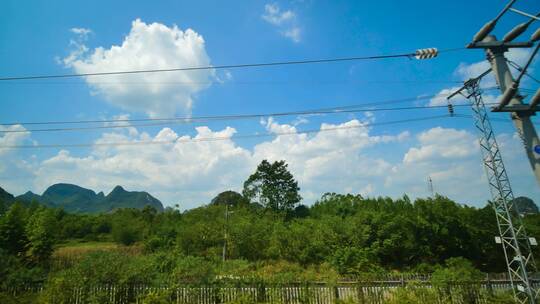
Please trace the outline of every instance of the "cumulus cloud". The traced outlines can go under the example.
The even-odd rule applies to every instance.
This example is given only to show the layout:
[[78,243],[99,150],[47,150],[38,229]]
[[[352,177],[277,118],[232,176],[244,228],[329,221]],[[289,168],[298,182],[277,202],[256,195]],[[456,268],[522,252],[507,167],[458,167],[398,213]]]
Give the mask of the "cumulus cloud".
[[300,28],[296,27],[293,27],[284,31],[283,30],[283,35],[288,38],[297,43],[300,42],[301,38],[301,32]]
[[281,10],[277,3],[272,3],[274,4],[266,4],[265,7],[265,12],[262,16],[263,19],[270,23],[274,25],[282,25],[284,22],[291,21],[296,17],[296,14],[290,10],[282,11]]
[[70,31],[75,34],[80,35],[84,37],[88,36],[92,31],[91,29],[83,28],[79,28],[75,27],[77,28],[71,28]]
[[[113,45],[109,47],[99,47],[90,52],[84,41],[90,30],[84,29],[72,29],[80,38],[70,43],[74,49],[63,61],[66,66],[72,68],[78,73],[91,73],[113,71],[148,70],[187,67],[210,66],[210,59],[207,54],[203,37],[192,29],[182,30],[175,25],[171,27],[158,23],[146,23],[137,18],[132,24],[131,30],[120,45]],[[123,109],[131,111],[145,112],[151,116],[169,116],[179,111],[189,113],[192,107],[196,94],[209,87],[210,82],[215,81],[215,72],[211,70],[201,70],[197,71],[186,71],[98,76],[91,76],[84,78],[95,94],[103,96],[108,102]],[[179,82],[183,85],[170,85]]]
[[445,159],[458,159],[467,157],[478,151],[477,150],[476,137],[468,132],[463,130],[458,130],[450,128],[435,127],[419,134],[418,139],[420,147],[413,147],[404,155],[403,162],[407,164],[417,163],[429,161],[441,161]]
[[[437,93],[435,97],[431,98],[428,104],[430,106],[436,106],[447,105],[448,103],[447,97],[451,94],[456,91],[461,87],[455,87],[444,89]],[[452,98],[451,103],[454,104],[463,104],[467,102],[467,100],[464,96],[460,95],[456,95],[456,96]]]
[[[7,146],[12,146],[21,144],[30,137],[29,133],[25,132],[27,130],[22,125],[16,124],[17,125],[4,126],[0,124],[0,134],[3,134],[3,136],[0,136],[0,147]],[[0,149],[0,155],[10,153],[14,153],[15,150],[11,149]]]
[[134,143],[142,141],[171,142],[166,144],[145,145],[101,146],[92,151],[88,156],[76,156],[65,150],[42,162],[37,173],[38,177],[35,181],[35,188],[44,189],[52,183],[61,182],[76,183],[85,187],[107,192],[119,183],[129,189],[147,190],[168,204],[182,202],[184,208],[193,207],[208,202],[208,198],[222,190],[239,184],[239,180],[247,175],[251,157],[248,151],[239,147],[231,140],[207,141],[196,141],[202,138],[229,137],[235,133],[234,129],[229,127],[216,132],[206,127],[197,127],[195,136],[180,135],[169,128],[163,128],[154,137],[144,132],[135,134],[126,132],[116,132],[105,134],[95,143],[125,142]]
[[296,13],[291,10],[282,10],[277,3],[271,3],[265,5],[264,9],[264,13],[261,18],[272,25],[277,27],[281,35],[291,40],[296,43],[300,42],[301,38],[302,32],[300,28],[297,24],[297,17]]
[[422,132],[416,135],[416,144],[408,149],[403,156],[402,162],[395,165],[386,179],[386,186],[392,189],[405,189],[418,195],[430,195],[427,185],[428,176],[432,178],[436,193],[437,192],[459,200],[464,203],[481,203],[489,198],[487,183],[483,174],[480,153],[475,135],[467,131],[450,128],[435,127]]
[[[320,131],[311,136],[300,133],[276,136],[273,140],[261,143],[254,147],[253,154],[255,161],[259,161],[263,159],[276,160],[285,159],[289,165],[292,171],[298,179],[303,189],[302,194],[307,201],[312,201],[318,198],[324,192],[337,192],[370,193],[376,190],[375,184],[382,184],[385,174],[391,167],[390,163],[381,157],[366,152],[367,149],[376,145],[403,140],[409,133],[404,132],[395,136],[376,136],[370,135],[370,130],[358,120],[354,119],[340,124],[334,124],[322,123]],[[266,123],[267,130],[274,132],[292,132],[296,130],[294,126],[286,124],[280,124],[270,119]]]
[[[273,139],[256,144],[252,149],[243,148],[236,143],[233,136],[237,131],[228,126],[220,130],[213,130],[206,126],[196,127],[194,135],[179,134],[169,128],[164,128],[154,135],[139,131],[135,128],[117,129],[104,134],[94,142],[98,144],[86,155],[74,154],[68,150],[61,150],[57,154],[38,163],[33,167],[36,176],[33,180],[33,190],[40,192],[53,183],[64,182],[75,183],[94,190],[108,192],[118,183],[128,189],[148,191],[167,204],[181,203],[183,208],[191,208],[208,202],[214,196],[227,189],[241,191],[242,183],[264,158],[271,161],[286,160],[301,186],[303,195],[307,202],[312,202],[328,191],[361,193],[365,194],[374,193],[383,182],[385,174],[392,166],[384,158],[363,153],[367,148],[382,144],[401,141],[409,136],[408,131],[395,135],[372,136],[370,130],[356,119],[337,124],[321,124],[319,132],[312,135],[298,132],[294,125],[279,123],[272,118],[262,122],[267,131],[277,135]],[[153,141],[161,144],[136,145],[136,143]],[[105,145],[119,142],[131,145]]]
[[[300,186],[305,203],[312,203],[325,192],[358,193],[365,195],[381,195],[400,196],[407,192],[411,197],[428,196],[427,177],[431,175],[437,192],[462,202],[482,205],[489,197],[487,182],[484,178],[479,149],[474,135],[465,130],[437,127],[413,134],[407,131],[396,134],[374,135],[369,127],[355,119],[334,124],[322,123],[318,132],[311,134],[301,133],[294,124],[281,123],[272,118],[260,121],[267,131],[274,134],[273,138],[257,143],[251,149],[240,146],[234,137],[236,129],[229,127],[214,129],[204,126],[195,127],[193,135],[180,134],[169,128],[163,128],[154,135],[132,127],[105,133],[95,141],[96,145],[86,154],[63,150],[43,161],[14,154],[0,156],[0,173],[11,178],[1,181],[3,187],[17,194],[30,190],[40,192],[53,183],[63,182],[74,183],[98,191],[109,192],[117,184],[132,190],[146,190],[168,205],[179,203],[183,208],[191,208],[207,203],[220,192],[229,189],[240,191],[243,182],[264,158],[270,161],[285,160]],[[536,198],[540,196],[517,139],[511,135],[502,135],[500,140],[508,167],[513,168],[511,178],[518,186],[516,193]],[[29,142],[28,134],[16,138],[0,137],[0,144]],[[11,177],[20,172],[24,175],[24,183]],[[136,145],[142,141],[160,143]],[[120,142],[129,145],[105,145]]]
[[29,133],[19,132],[3,133],[7,131],[25,131],[26,129],[20,125],[4,126],[0,125],[0,186],[4,188],[13,189],[20,192],[26,190],[24,189],[25,185],[20,180],[33,180],[33,156],[28,159],[20,157],[21,151],[15,149],[1,148],[2,147],[6,147],[25,144],[32,144]]
[[[490,63],[486,60],[477,62],[470,64],[464,63],[460,63],[454,72],[454,74],[461,78],[463,80],[465,80],[476,77],[484,72],[490,68]],[[508,59],[522,66],[526,63],[530,55],[530,50],[526,49],[515,48],[504,54]],[[484,86],[496,86],[496,81],[492,74],[491,74],[483,78]],[[515,72],[512,68],[510,69]]]

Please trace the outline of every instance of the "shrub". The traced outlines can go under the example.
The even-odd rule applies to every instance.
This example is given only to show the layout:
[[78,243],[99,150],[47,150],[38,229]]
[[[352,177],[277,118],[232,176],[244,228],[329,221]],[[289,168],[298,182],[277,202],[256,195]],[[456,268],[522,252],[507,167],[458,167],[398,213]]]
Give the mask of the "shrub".
[[177,280],[185,282],[192,282],[196,283],[203,282],[207,282],[213,279],[214,275],[214,271],[213,266],[210,261],[200,257],[187,256],[183,257],[180,257],[177,261],[176,267],[173,271],[173,277]]
[[450,283],[468,283],[479,280],[483,279],[484,274],[475,268],[470,261],[464,258],[460,257],[450,258],[445,261],[445,267],[438,266],[434,272],[432,276],[432,283],[437,286],[445,286]]
[[114,241],[127,246],[131,245],[140,240],[140,238],[141,238],[139,229],[134,227],[128,226],[130,225],[114,224],[112,232]]
[[139,300],[137,303],[148,304],[166,304],[170,303],[170,296],[169,292],[165,291],[150,291],[149,293],[139,298],[140,302]]

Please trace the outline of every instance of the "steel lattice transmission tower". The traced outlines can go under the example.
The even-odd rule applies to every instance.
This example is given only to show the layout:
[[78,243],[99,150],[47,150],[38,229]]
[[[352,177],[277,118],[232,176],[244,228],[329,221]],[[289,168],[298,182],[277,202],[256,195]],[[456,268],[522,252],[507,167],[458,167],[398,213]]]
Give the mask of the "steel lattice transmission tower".
[[[530,241],[523,226],[517,207],[514,203],[514,197],[502,158],[482,97],[482,92],[479,85],[480,79],[491,71],[489,70],[478,77],[466,81],[462,88],[448,97],[449,99],[457,94],[461,94],[472,102],[472,108],[475,125],[479,132],[479,142],[481,147],[483,162],[489,184],[492,197],[492,206],[495,212],[500,236],[496,238],[497,242],[502,244],[509,275],[516,300],[520,303],[535,303],[538,291],[532,286],[531,275],[537,271],[531,249]],[[467,91],[467,95],[462,94],[463,89]]]
[[[492,203],[496,216],[500,236],[495,239],[502,245],[516,302],[534,304],[538,296],[538,291],[532,284],[532,276],[537,274],[537,269],[531,251],[531,244],[536,245],[536,239],[528,238],[516,206],[510,184],[497,142],[488,117],[479,83],[482,78],[492,71],[502,94],[498,105],[493,108],[491,112],[510,112],[515,127],[523,142],[526,154],[537,181],[540,184],[540,140],[530,117],[540,110],[538,106],[540,102],[540,88],[530,100],[528,105],[523,103],[524,97],[519,92],[520,81],[540,49],[540,29],[536,30],[526,42],[512,42],[524,33],[533,22],[540,20],[539,17],[521,11],[514,8],[515,0],[509,0],[505,7],[498,13],[496,17],[485,24],[474,36],[471,43],[466,46],[470,49],[484,49],[491,68],[477,77],[464,82],[464,86],[448,97],[448,100],[458,93],[471,100],[474,114],[475,125],[481,135],[479,140],[482,152],[483,162],[488,180],[492,197]],[[504,53],[513,48],[532,48],[536,42],[536,46],[518,76],[514,79],[509,69]],[[503,15],[508,11],[512,11],[528,18],[528,21],[518,24],[505,35],[499,42],[494,35],[490,35]],[[463,91],[469,93],[464,96]]]

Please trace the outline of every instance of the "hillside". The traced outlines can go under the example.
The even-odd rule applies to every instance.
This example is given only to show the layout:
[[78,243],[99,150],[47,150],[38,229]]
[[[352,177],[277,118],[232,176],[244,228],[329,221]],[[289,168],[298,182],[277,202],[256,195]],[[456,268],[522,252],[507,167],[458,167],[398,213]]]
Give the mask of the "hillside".
[[116,186],[106,197],[102,192],[96,194],[93,190],[87,189],[76,185],[64,183],[59,183],[51,186],[44,191],[42,196],[29,191],[22,195],[15,197],[1,188],[0,189],[0,200],[10,203],[16,200],[26,203],[35,202],[51,207],[62,207],[66,212],[79,213],[93,213],[108,212],[120,208],[132,208],[141,209],[148,205],[153,207],[160,212],[164,210],[162,203],[147,192],[131,191],[127,191],[120,186]]
[[525,197],[521,196],[514,199],[514,202],[516,205],[517,210],[522,214],[538,214],[539,212],[538,206],[535,204],[533,200],[527,197]]
[[2,188],[0,186],[0,201],[4,202],[8,204],[12,202],[14,200],[14,196],[6,191]]

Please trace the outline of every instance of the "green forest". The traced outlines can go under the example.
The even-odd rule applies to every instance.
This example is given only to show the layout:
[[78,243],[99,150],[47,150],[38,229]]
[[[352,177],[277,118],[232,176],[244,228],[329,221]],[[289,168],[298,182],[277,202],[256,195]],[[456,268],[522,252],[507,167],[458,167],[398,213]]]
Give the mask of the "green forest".
[[[386,197],[368,198],[360,195],[327,193],[310,206],[303,205],[298,185],[284,163],[263,161],[254,173],[246,179],[242,192],[224,191],[202,207],[184,211],[169,207],[161,212],[150,206],[139,209],[117,209],[112,212],[96,214],[76,214],[34,203],[0,203],[0,303],[69,303],[69,291],[78,286],[149,286],[198,285],[254,283],[283,284],[299,284],[305,282],[324,282],[331,285],[341,281],[359,281],[389,275],[428,274],[433,282],[470,282],[485,278],[486,273],[505,273],[506,269],[501,245],[495,243],[494,238],[498,233],[494,212],[488,202],[482,209],[460,204],[440,195],[412,200],[405,195],[397,199]],[[522,218],[531,237],[540,235],[540,215],[529,213]],[[38,294],[10,296],[10,287],[41,285],[44,289]],[[141,303],[169,303],[156,295],[149,295]],[[100,303],[99,298],[87,299],[89,303]]]

